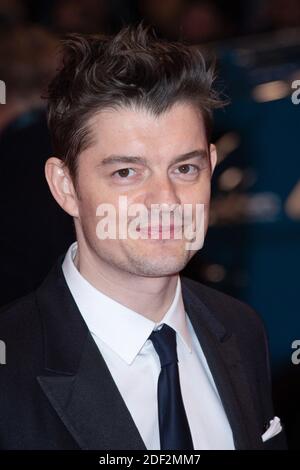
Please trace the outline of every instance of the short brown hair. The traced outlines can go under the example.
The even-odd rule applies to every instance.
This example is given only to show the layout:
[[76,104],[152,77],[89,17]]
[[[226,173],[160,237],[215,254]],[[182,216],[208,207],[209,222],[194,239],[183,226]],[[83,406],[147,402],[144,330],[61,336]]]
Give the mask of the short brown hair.
[[157,116],[167,110],[177,101],[191,102],[201,110],[209,141],[212,122],[212,109],[221,106],[222,102],[212,88],[214,78],[214,66],[208,67],[199,48],[179,43],[157,39],[154,29],[141,23],[136,26],[125,26],[115,37],[99,35],[72,35],[63,41],[63,66],[49,85],[48,94],[48,121],[54,152],[62,159],[69,170],[72,177],[76,180],[77,156],[90,145],[91,137],[88,122],[93,115],[103,109],[124,107],[133,105],[139,108],[145,108]]

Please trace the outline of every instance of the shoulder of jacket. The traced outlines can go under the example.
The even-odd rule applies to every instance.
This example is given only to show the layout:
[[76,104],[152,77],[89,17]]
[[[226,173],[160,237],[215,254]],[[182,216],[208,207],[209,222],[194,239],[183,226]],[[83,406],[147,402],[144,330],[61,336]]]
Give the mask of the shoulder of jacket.
[[200,301],[204,303],[208,309],[214,313],[223,324],[232,326],[232,330],[235,330],[235,324],[239,327],[245,326],[245,328],[250,328],[254,330],[258,330],[264,334],[264,324],[259,314],[250,306],[248,304],[229,295],[207,286],[197,281],[181,276],[181,283],[194,293]]

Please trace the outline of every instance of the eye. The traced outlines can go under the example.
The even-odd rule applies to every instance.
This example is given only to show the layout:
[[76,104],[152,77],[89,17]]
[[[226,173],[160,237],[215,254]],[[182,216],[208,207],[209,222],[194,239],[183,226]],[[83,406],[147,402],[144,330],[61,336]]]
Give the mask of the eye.
[[[134,171],[132,168],[124,168],[116,171],[111,175],[114,176],[124,179],[129,178],[127,177],[132,176],[134,175]],[[133,172],[133,173],[129,173],[132,172]]]
[[196,165],[189,164],[185,164],[180,166],[175,170],[179,170],[180,175],[181,174],[194,175],[198,173],[199,171],[199,167]]

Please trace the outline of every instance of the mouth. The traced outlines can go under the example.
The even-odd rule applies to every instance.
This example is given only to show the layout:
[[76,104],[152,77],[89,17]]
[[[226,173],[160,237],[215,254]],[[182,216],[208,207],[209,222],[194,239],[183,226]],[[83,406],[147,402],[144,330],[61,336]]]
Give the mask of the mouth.
[[170,238],[170,239],[174,238],[176,233],[182,233],[182,226],[176,226],[173,224],[166,226],[158,225],[160,226],[155,226],[137,227],[136,230],[142,234],[145,235],[150,238],[159,236],[158,237],[159,239],[164,237],[165,238]]

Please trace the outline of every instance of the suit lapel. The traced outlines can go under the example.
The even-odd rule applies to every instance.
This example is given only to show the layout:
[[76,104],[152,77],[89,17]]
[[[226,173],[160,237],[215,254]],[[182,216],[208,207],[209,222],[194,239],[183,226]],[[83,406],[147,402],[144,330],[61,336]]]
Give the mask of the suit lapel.
[[[36,298],[43,325],[45,353],[45,372],[37,378],[41,387],[58,415],[81,449],[103,449],[146,450],[145,445],[103,358],[98,349],[83,319],[67,286],[62,272],[60,259],[36,294]],[[241,359],[234,335],[226,332],[223,326],[218,321],[215,314],[207,307],[182,278],[182,290],[185,307],[205,355],[216,385],[233,433],[236,449],[261,448],[260,430],[255,419],[256,414],[251,396],[251,391]]]
[[216,315],[205,305],[186,283],[184,278],[182,278],[182,285],[183,299],[186,310],[201,345],[220,396],[221,400],[232,430],[236,449],[255,449],[262,448],[262,442],[260,436],[260,430],[256,418],[257,414],[254,405],[250,386],[244,368],[235,336],[229,332],[227,332],[222,324],[218,322]]
[[100,450],[111,449],[146,450],[145,445],[103,358],[98,349],[76,305],[66,284],[59,264],[50,274],[37,293],[37,302],[44,326],[45,356],[45,373],[37,378],[42,389],[60,418],[81,449],[93,449]]

